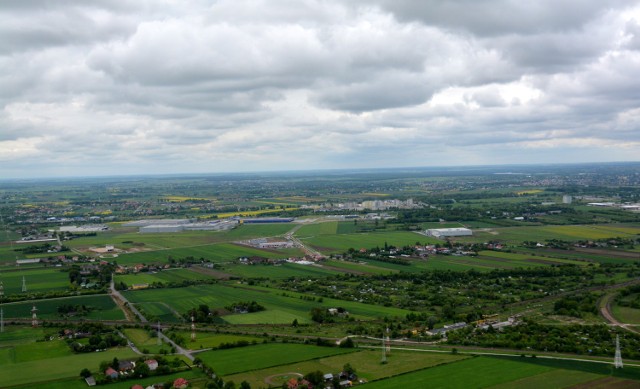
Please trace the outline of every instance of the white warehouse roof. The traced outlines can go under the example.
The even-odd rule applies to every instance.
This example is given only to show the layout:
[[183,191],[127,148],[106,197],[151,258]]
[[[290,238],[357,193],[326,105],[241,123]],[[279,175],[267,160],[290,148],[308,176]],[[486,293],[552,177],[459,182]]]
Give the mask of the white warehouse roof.
[[465,228],[444,228],[440,229],[429,229],[426,231],[427,235],[437,237],[460,236],[471,236],[473,232],[469,229]]

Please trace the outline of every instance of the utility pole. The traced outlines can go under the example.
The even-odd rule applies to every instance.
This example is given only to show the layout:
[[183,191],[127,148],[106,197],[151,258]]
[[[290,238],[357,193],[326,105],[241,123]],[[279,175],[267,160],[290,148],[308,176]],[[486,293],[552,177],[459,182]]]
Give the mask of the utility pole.
[[35,305],[34,305],[31,311],[32,313],[32,327],[35,328],[38,326],[37,314],[37,310],[38,310]]
[[[0,333],[4,332],[4,324],[3,307],[2,309],[0,305]],[[2,303],[4,296],[4,290],[3,283],[4,282],[0,281],[0,304]]]
[[195,342],[196,338],[195,326],[195,322],[194,313],[192,313],[191,320],[191,331],[192,329],[191,336],[191,341],[194,342]]
[[619,335],[616,335],[616,347],[614,361],[614,365],[616,369],[621,368],[623,368],[623,362],[622,362],[620,346],[619,341]]

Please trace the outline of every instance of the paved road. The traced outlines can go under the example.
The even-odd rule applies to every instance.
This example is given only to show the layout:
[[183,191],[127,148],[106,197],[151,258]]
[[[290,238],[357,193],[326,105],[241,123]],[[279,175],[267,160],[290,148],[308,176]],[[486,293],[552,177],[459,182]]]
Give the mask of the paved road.
[[165,337],[164,333],[160,332],[159,334],[161,339],[165,342],[170,344],[176,351],[177,354],[179,354],[183,355],[191,361],[193,362],[195,358],[192,354],[191,350],[187,350],[183,348],[166,336]]
[[630,324],[622,323],[620,322],[613,316],[611,308],[611,301],[615,295],[610,294],[604,296],[603,299],[605,299],[605,304],[600,308],[600,312],[603,317],[612,325],[617,326],[631,332],[640,333],[637,329],[632,328]]
[[[148,320],[131,304],[129,302],[120,292],[115,289],[114,279],[112,275],[112,278],[110,288],[112,296],[119,299],[139,318],[142,323],[148,323]],[[176,351],[176,353],[183,355],[192,361],[196,358],[191,354],[190,350],[186,350],[177,344],[161,332],[160,331],[159,335],[162,340],[167,343],[171,345]]]
[[316,250],[306,245],[299,239],[295,235],[298,229],[300,229],[303,225],[301,224],[296,226],[291,230],[285,234],[285,238],[291,241],[298,246],[307,254],[314,257],[324,257],[324,255]]
[[112,279],[110,285],[110,292],[113,297],[118,299],[127,307],[139,318],[142,323],[147,323],[148,321],[133,305],[129,303],[129,302],[115,287],[114,281],[114,277],[112,274]]

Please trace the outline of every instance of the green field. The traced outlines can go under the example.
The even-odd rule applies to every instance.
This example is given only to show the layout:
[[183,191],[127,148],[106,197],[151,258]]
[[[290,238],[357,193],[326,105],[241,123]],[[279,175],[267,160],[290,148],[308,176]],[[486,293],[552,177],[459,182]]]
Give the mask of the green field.
[[[196,332],[196,342],[187,342],[187,348],[196,349],[216,348],[225,343],[235,343],[241,341],[246,341],[250,343],[256,342],[261,344],[264,338],[249,336],[231,334],[204,332]],[[185,339],[190,339],[191,332],[176,332]]]
[[125,320],[124,314],[116,305],[108,295],[89,295],[87,296],[67,297],[43,300],[27,301],[3,304],[4,314],[5,318],[31,318],[31,310],[34,305],[37,309],[37,314],[39,319],[59,319],[63,318],[57,312],[58,307],[63,304],[72,305],[83,305],[96,308],[86,316],[76,317],[70,317],[71,320],[81,320],[84,318],[102,320]]
[[422,370],[391,378],[369,383],[367,387],[373,389],[420,387],[428,382],[429,388],[485,388],[517,380],[526,377],[551,371],[551,368],[512,361],[480,357],[476,357],[445,365]]
[[534,266],[541,263],[544,264],[548,261],[548,264],[567,264],[571,265],[584,266],[588,264],[587,262],[568,259],[564,259],[552,257],[536,257],[535,255],[527,254],[521,254],[508,252],[492,251],[478,251],[478,255],[482,257],[488,257],[492,258],[505,259],[524,267],[527,266]]
[[245,380],[250,383],[252,387],[262,387],[266,385],[265,378],[270,377],[275,381],[278,376],[282,382],[287,373],[294,372],[303,375],[313,371],[319,370],[324,373],[338,374],[348,362],[356,371],[359,377],[369,381],[379,379],[393,375],[401,374],[416,370],[465,359],[465,356],[446,354],[431,354],[400,351],[393,351],[387,359],[387,363],[383,367],[380,362],[380,352],[376,350],[360,350],[353,353],[326,357],[269,368],[230,375],[224,378],[238,382]]
[[119,254],[117,262],[123,264],[167,262],[169,257],[180,258],[190,256],[223,262],[233,260],[241,256],[248,256],[257,255],[272,258],[285,258],[292,255],[302,255],[301,251],[294,249],[285,253],[261,250],[250,247],[234,245],[232,242],[254,238],[282,235],[294,227],[290,224],[242,225],[228,231],[188,231],[177,233],[139,234],[136,228],[129,228],[121,227],[117,224],[112,224],[113,230],[102,232],[95,236],[78,238],[65,243],[70,247],[89,252],[90,247],[102,247],[108,244],[113,244],[117,249],[128,251]]
[[338,233],[338,221],[333,221],[329,222],[326,222],[310,224],[303,225],[298,231],[296,231],[295,235],[301,238],[305,237],[309,237],[319,235],[334,235]]
[[3,332],[0,333],[0,346],[5,347],[36,342],[34,341],[44,339],[45,331],[42,327],[34,328],[27,326],[10,326],[6,325]]
[[70,287],[68,272],[60,271],[60,268],[54,268],[32,267],[34,268],[3,270],[0,271],[0,279],[3,283],[5,295],[19,294],[23,293],[22,288],[23,276],[25,281],[27,289],[27,293],[52,291],[61,290],[66,290]]
[[[52,355],[49,357],[34,359],[12,363],[4,363],[0,364],[0,377],[2,377],[2,386],[14,386],[30,383],[40,382],[39,386],[46,385],[49,387],[46,381],[73,377],[77,377],[80,371],[86,367],[95,372],[102,361],[108,361],[116,357],[120,359],[132,358],[137,358],[137,355],[129,348],[120,348],[118,349],[111,349],[104,352],[96,353],[89,353],[66,355]],[[46,369],[41,367],[46,365]]]
[[231,265],[227,264],[222,265],[221,271],[241,277],[249,278],[260,277],[268,277],[272,279],[279,279],[293,277],[322,277],[339,273],[338,271],[323,268],[318,266],[304,265],[288,263],[275,266],[271,265],[249,265],[235,264]]
[[[157,342],[158,338],[154,335],[156,331],[152,328],[152,330],[148,331],[144,329],[125,329],[122,331],[129,341],[135,344],[136,348],[142,352],[154,354],[159,354],[161,350],[169,351],[172,347],[163,342],[159,346]],[[153,336],[150,334],[153,333]]]
[[[640,309],[622,306],[618,305],[619,304],[612,303],[612,312],[616,319],[618,319],[621,323],[632,324],[636,324],[640,325]],[[637,296],[637,294],[634,294],[630,296]]]
[[348,349],[332,347],[325,347],[297,344],[275,344],[272,343],[231,349],[209,351],[197,354],[208,366],[212,366],[216,373],[224,376],[241,372],[267,368],[267,367],[290,364],[296,362],[310,360],[333,355],[349,353],[354,351],[354,349]]
[[485,242],[491,240],[501,241],[514,244],[526,241],[534,241],[543,242],[546,240],[556,239],[569,241],[602,239],[606,238],[625,237],[633,237],[640,234],[640,227],[636,226],[596,225],[571,225],[565,226],[549,225],[547,226],[532,226],[477,229],[473,231],[474,236],[470,237],[460,237],[455,239],[464,242]]
[[215,262],[231,262],[242,256],[260,256],[268,258],[287,258],[292,255],[301,255],[302,251],[296,250],[279,251],[261,250],[256,248],[228,243],[221,243],[217,244],[212,244],[196,246],[176,248],[163,250],[149,251],[119,255],[116,261],[120,264],[153,263],[167,263],[170,257],[177,259],[190,256],[197,259],[202,258]]
[[382,307],[350,301],[337,300],[326,298],[322,302],[303,300],[297,292],[286,292],[276,289],[234,284],[215,284],[213,285],[200,285],[183,288],[157,289],[125,292],[123,293],[132,303],[141,305],[146,313],[150,313],[151,302],[155,308],[161,306],[165,307],[161,314],[167,315],[171,312],[162,304],[166,304],[179,313],[183,313],[201,304],[206,304],[212,309],[219,309],[238,301],[250,301],[254,300],[265,307],[265,311],[253,313],[226,315],[222,317],[226,322],[237,324],[278,323],[287,324],[297,319],[299,323],[310,323],[310,310],[314,307],[324,307],[328,308],[341,306],[350,312],[351,316],[357,319],[368,320],[385,316],[393,317],[398,316],[403,317],[410,311],[388,307]]
[[242,225],[227,231],[187,231],[176,233],[159,233],[141,234],[137,232],[138,228],[122,227],[118,224],[111,224],[112,230],[99,233],[95,236],[83,237],[68,241],[65,245],[76,248],[100,247],[110,243],[121,249],[126,249],[134,247],[152,249],[184,247],[242,240],[259,237],[282,235],[294,227],[290,224],[270,224]]
[[387,268],[368,263],[359,263],[347,261],[329,260],[322,264],[324,265],[347,270],[347,271],[352,270],[350,271],[360,272],[364,274],[376,274],[374,275],[395,273],[399,271],[399,270]]
[[325,253],[339,253],[347,251],[350,248],[367,248],[382,247],[386,244],[401,247],[408,245],[415,245],[417,241],[424,244],[433,243],[441,243],[441,241],[412,232],[400,231],[387,231],[383,232],[379,232],[335,235],[335,234],[309,236],[300,240]]
[[623,369],[615,370],[610,364],[606,364],[577,361],[540,358],[476,357],[470,359],[450,364],[378,381],[368,384],[373,388],[420,387],[420,383],[429,382],[429,387],[444,388],[563,388],[613,376],[610,380],[609,384],[620,381],[626,385],[620,387],[634,387],[639,383],[625,380],[640,380],[640,368],[627,366]]
[[[203,372],[198,369],[194,369],[163,376],[151,377],[144,378],[112,383],[101,387],[109,389],[129,389],[135,384],[139,384],[145,387],[161,382],[171,382],[180,377],[188,379],[193,388],[203,388],[206,382],[206,378]],[[23,389],[40,389],[46,386],[47,389],[86,389],[88,387],[85,381],[79,378],[73,378],[61,379],[35,384],[19,385]]]
[[115,282],[123,282],[129,287],[132,285],[146,283],[150,284],[156,282],[167,283],[174,282],[178,283],[184,280],[196,280],[209,279],[212,277],[187,269],[172,268],[156,272],[144,272],[129,274],[115,276]]
[[552,261],[557,258],[564,259],[573,259],[579,261],[583,261],[599,263],[625,264],[636,261],[636,259],[620,256],[616,257],[616,251],[610,250],[605,250],[609,252],[599,254],[601,253],[591,253],[574,250],[556,250],[548,248],[540,248],[534,249],[518,247],[512,250],[519,253],[534,254],[542,259],[547,256]]
[[565,388],[603,378],[605,376],[587,372],[558,369],[511,381],[491,387],[497,389],[524,389],[551,388]]

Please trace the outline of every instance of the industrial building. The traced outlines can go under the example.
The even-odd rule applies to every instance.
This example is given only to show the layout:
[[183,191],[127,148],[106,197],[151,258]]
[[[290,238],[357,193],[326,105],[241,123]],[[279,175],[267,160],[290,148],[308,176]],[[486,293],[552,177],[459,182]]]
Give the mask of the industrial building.
[[241,219],[241,223],[246,224],[250,224],[271,223],[286,223],[293,222],[294,218],[283,218],[273,217],[271,218],[245,218]]
[[84,225],[82,226],[61,226],[59,229],[60,232],[78,233],[82,233],[95,232],[105,231],[109,229],[109,227],[105,225]]
[[141,233],[172,233],[186,231],[212,231],[227,230],[233,228],[238,224],[237,220],[216,220],[208,222],[173,224],[152,224],[140,226],[139,231]]
[[184,225],[147,225],[149,226],[140,227],[139,230],[140,233],[165,233],[180,232],[184,231]]
[[192,221],[188,219],[145,219],[133,221],[123,224],[124,227],[142,227],[154,225],[178,225],[187,224]]
[[467,236],[472,236],[472,230],[465,228],[443,228],[441,229],[430,229],[426,230],[426,234],[433,237],[440,238],[448,237]]

